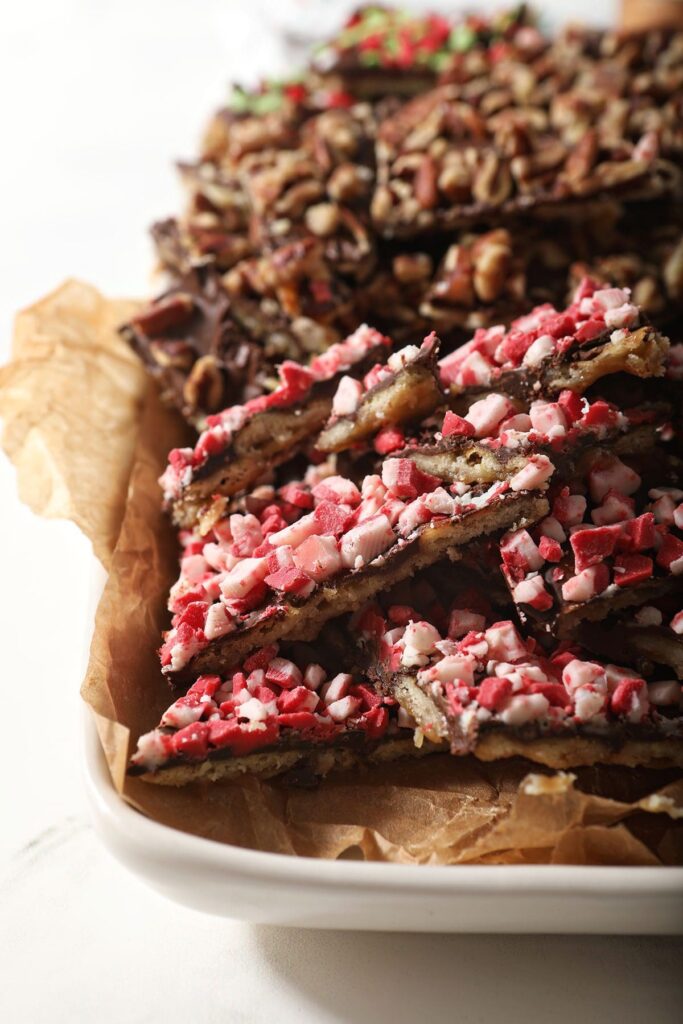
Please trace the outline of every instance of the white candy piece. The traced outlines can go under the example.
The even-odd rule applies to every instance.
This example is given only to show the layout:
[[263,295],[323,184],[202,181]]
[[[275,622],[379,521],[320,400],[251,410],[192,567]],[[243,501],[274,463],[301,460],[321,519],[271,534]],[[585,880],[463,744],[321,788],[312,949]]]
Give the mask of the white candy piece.
[[506,724],[514,726],[522,725],[527,722],[545,717],[550,707],[549,701],[541,694],[530,694],[526,695],[516,695],[509,698],[506,705],[500,714],[501,720]]
[[355,412],[359,405],[363,394],[363,387],[360,381],[345,375],[340,381],[333,399],[332,408],[332,414],[335,416],[342,416],[349,415]]

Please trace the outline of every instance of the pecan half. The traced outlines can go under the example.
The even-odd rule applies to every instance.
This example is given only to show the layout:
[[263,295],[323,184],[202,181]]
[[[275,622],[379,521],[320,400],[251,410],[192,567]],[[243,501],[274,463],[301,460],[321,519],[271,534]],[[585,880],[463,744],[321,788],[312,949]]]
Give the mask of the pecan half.
[[221,373],[213,356],[206,355],[198,359],[184,385],[183,396],[190,410],[199,410],[216,411],[220,406],[223,394],[223,382]]
[[132,323],[148,337],[153,337],[163,334],[172,328],[177,327],[188,321],[194,308],[194,300],[192,296],[186,293],[176,293],[167,298],[162,298],[147,308],[132,319]]
[[427,153],[422,159],[418,167],[415,177],[415,196],[422,209],[433,209],[438,203],[437,170],[433,159]]
[[157,340],[150,342],[149,346],[150,352],[155,361],[160,367],[187,370],[191,367],[195,357],[195,353],[192,347],[186,341],[166,340]]
[[486,154],[474,179],[472,187],[472,192],[476,200],[482,203],[493,205],[501,205],[510,196],[512,189],[512,180],[506,163],[500,159],[495,152],[491,151]]

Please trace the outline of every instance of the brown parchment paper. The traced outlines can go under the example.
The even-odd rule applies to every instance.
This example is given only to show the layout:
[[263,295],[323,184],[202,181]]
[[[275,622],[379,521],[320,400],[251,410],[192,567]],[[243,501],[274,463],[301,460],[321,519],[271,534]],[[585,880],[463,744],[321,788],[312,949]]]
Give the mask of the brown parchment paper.
[[72,519],[85,533],[110,574],[97,613],[83,695],[93,712],[113,781],[123,798],[149,816],[184,831],[253,849],[328,858],[353,857],[410,863],[553,863],[650,865],[683,863],[683,783],[680,774],[600,767],[556,774],[538,769],[521,759],[490,764],[442,755],[329,778],[312,791],[249,778],[222,784],[197,784],[174,790],[124,776],[129,749],[137,735],[155,725],[170,696],[155,654],[166,621],[165,596],[178,568],[174,534],[161,511],[157,480],[170,447],[188,442],[187,428],[176,415],[162,407],[144,372],[116,333],[115,326],[131,314],[134,303],[108,301],[89,285],[71,281],[18,316],[12,362],[0,371],[0,412],[5,422],[3,446],[16,467],[21,496],[38,514]]

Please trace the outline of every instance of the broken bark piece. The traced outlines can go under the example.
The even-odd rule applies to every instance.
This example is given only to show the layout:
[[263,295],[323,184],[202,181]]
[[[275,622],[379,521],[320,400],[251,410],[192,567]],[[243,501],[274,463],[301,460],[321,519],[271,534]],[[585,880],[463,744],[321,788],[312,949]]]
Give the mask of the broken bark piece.
[[433,333],[420,346],[408,346],[391,355],[385,364],[375,366],[360,380],[345,377],[340,381],[332,403],[332,414],[316,442],[316,447],[322,452],[338,452],[366,440],[381,431],[385,434],[379,450],[385,454],[392,450],[387,444],[400,448],[400,432],[390,440],[387,435],[396,427],[423,419],[445,400],[437,379],[436,366],[439,342]]
[[[579,145],[575,131],[576,107],[587,101],[570,88],[557,96],[539,97],[538,104],[516,100],[511,91],[503,94],[502,109],[489,112],[481,95],[476,104],[465,99],[465,82],[445,83],[405,104],[382,121],[377,132],[377,185],[370,208],[378,232],[388,238],[406,238],[481,222],[499,224],[518,214],[528,217],[563,216],[584,220],[609,201],[630,202],[680,195],[682,177],[675,161],[661,156],[658,132],[633,124],[633,136],[623,125],[597,128],[591,122],[581,133]],[[657,101],[648,101],[657,118]]]
[[543,46],[543,39],[534,27],[526,8],[522,5],[498,13],[490,18],[475,15],[450,18],[434,13],[416,14],[394,8],[368,4],[353,12],[338,33],[317,49],[309,68],[321,85],[353,98],[376,100],[385,97],[411,97],[432,87],[443,70],[450,67],[454,59],[470,52],[481,62],[488,47],[519,45],[521,53],[533,53]]
[[[445,558],[458,559],[460,547],[480,536],[538,520],[549,510],[544,493],[554,468],[546,457],[534,456],[511,463],[498,459],[497,476],[491,483],[468,485],[425,473],[411,459],[389,458],[382,464],[382,477],[372,473],[363,480],[360,489],[351,480],[317,471],[318,482],[285,485],[259,514],[233,515],[212,521],[210,532],[181,534],[186,551],[181,561],[181,575],[171,592],[169,606],[175,617],[160,652],[164,672],[174,685],[185,683],[200,674],[224,671],[252,649],[286,637],[313,639],[327,620],[353,610],[384,589]],[[492,468],[497,457],[489,452]]]
[[[670,474],[656,486],[649,486],[635,469],[610,451],[592,453],[579,479],[557,491],[551,501],[551,514],[530,531],[512,531],[500,541],[501,568],[521,620],[541,640],[548,643],[574,635],[581,623],[601,621],[621,609],[638,607],[683,591],[683,491],[676,483],[680,469],[672,459]],[[656,467],[656,452],[650,457]]]
[[581,394],[603,377],[622,372],[642,378],[664,376],[669,342],[653,328],[642,324],[640,310],[631,303],[628,289],[603,288],[591,279],[584,279],[576,291],[572,304],[560,313],[548,303],[513,321],[508,332],[503,326],[478,330],[471,341],[440,361],[441,383],[449,392],[455,408],[492,390],[525,402],[553,396],[566,389]]
[[458,607],[452,609],[446,630],[429,620],[397,614],[391,607],[385,616],[372,606],[360,615],[356,625],[367,654],[367,671],[381,691],[396,698],[430,742],[448,743],[453,755],[473,754],[484,761],[518,755],[558,769],[600,763],[656,767],[683,766],[683,720],[680,682],[669,688],[647,682],[630,669],[589,660],[580,650],[559,648],[550,657],[540,653],[534,640],[520,635],[511,620],[486,624],[483,616]]
[[191,424],[200,425],[206,416],[234,401],[242,402],[263,392],[267,377],[275,371],[267,352],[235,318],[232,305],[217,276],[211,270],[195,268],[176,285],[163,293],[120,329],[121,334],[142,360],[150,374],[159,384],[163,400],[178,409]]
[[249,773],[268,778],[288,772],[311,781],[339,769],[376,764],[404,756],[427,754],[431,745],[415,746],[409,720],[392,699],[384,696],[361,674],[335,671],[324,647],[299,645],[279,651],[277,643],[261,649],[223,676],[202,675],[167,709],[157,727],[139,738],[127,772],[158,784],[177,786],[200,780],[215,781]]

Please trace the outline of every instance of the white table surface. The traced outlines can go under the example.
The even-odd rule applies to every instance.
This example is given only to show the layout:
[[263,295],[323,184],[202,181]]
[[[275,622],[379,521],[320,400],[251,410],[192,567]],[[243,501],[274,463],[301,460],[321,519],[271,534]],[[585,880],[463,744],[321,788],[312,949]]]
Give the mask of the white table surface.
[[[667,1023],[680,1019],[682,941],[672,939],[414,936],[311,932],[251,926],[205,917],[167,902],[132,878],[100,848],[88,822],[82,791],[78,686],[83,667],[89,547],[72,524],[39,521],[15,498],[13,469],[0,457],[0,533],[3,543],[0,631],[4,649],[2,683],[7,708],[0,746],[0,1018],[9,1024],[207,1021],[238,1022],[410,1022],[422,1018],[467,1022],[606,1021]],[[172,211],[179,199],[170,158],[191,154],[203,117],[225,94],[226,81],[277,69],[283,53],[259,22],[260,5],[217,0],[120,0],[116,3],[27,1],[3,9],[0,63],[0,360],[7,359],[12,313],[71,275],[84,277],[111,294],[142,294],[152,260],[144,231],[151,218]]]

